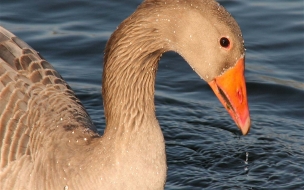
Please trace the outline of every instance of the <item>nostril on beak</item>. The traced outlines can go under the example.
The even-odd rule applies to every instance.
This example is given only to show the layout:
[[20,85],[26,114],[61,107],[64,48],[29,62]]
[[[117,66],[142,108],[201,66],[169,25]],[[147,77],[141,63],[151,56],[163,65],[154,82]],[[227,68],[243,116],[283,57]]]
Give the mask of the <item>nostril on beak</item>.
[[241,104],[243,101],[243,94],[242,89],[243,88],[237,90],[237,96]]

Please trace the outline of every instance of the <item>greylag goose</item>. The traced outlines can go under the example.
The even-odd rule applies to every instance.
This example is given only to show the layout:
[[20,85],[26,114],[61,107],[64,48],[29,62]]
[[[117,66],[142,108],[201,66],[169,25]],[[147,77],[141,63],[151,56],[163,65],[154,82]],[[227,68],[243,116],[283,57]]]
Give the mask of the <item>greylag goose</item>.
[[239,26],[229,13],[221,6],[213,0],[145,0],[133,14],[123,21],[109,39],[105,50],[102,89],[106,122],[106,127],[103,135],[99,135],[90,117],[71,89],[56,70],[35,50],[4,28],[0,27],[0,144],[1,149],[0,176],[1,189],[40,189],[70,189],[164,189],[167,170],[164,137],[155,115],[154,94],[154,83],[159,60],[162,54],[168,51],[175,51],[185,59],[199,76],[209,84],[244,135],[248,133],[250,126],[250,120],[244,75],[244,51],[243,40]]

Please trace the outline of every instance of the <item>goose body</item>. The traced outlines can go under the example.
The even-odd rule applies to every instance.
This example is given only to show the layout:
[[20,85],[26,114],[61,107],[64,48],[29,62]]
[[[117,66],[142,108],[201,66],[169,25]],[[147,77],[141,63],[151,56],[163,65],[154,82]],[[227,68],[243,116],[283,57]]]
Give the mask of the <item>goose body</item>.
[[180,54],[191,66],[200,77],[210,84],[213,90],[237,124],[243,134],[248,134],[250,123],[244,76],[244,50],[241,32],[236,22],[224,8],[212,0],[145,0],[133,14],[120,24],[109,40],[105,50],[102,91],[105,112],[106,126],[103,136],[99,134],[85,109],[72,90],[55,69],[37,52],[24,42],[1,26],[0,28],[0,189],[149,189],[164,189],[167,170],[164,137],[155,115],[154,98],[154,83],[159,60],[162,54],[168,51],[174,51]]

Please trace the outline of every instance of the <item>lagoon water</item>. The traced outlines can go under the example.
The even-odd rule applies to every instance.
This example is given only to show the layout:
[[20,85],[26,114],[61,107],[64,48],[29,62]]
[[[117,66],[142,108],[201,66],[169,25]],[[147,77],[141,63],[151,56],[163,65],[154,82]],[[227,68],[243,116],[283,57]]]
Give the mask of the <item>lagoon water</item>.
[[[241,136],[233,121],[214,95],[208,85],[198,77],[181,57],[174,53],[166,53],[161,60],[157,76],[156,89],[156,112],[166,140],[168,171],[166,190],[224,189],[304,189],[304,2],[300,0],[289,1],[285,0],[268,1],[262,0],[220,0],[219,2],[236,18],[242,30],[246,47],[246,74],[248,95],[252,121],[252,127],[248,136]],[[100,88],[101,82],[103,51],[108,38],[122,20],[132,13],[139,4],[140,0],[87,1],[83,0],[71,1],[48,1],[20,0],[10,1],[0,0],[0,25],[10,30],[34,48],[52,64],[72,87],[87,109],[101,133],[105,125]]]

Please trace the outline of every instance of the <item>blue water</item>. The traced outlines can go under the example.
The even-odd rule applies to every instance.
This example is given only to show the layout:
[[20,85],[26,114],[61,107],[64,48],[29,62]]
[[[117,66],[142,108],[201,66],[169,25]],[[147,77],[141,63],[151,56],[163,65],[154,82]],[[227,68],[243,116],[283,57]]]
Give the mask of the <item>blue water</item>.
[[[156,89],[156,100],[157,116],[162,127],[166,141],[168,166],[168,173],[166,189],[290,189],[304,189],[304,2],[300,0],[287,1],[243,0],[225,1],[218,1],[229,10],[238,22],[244,35],[246,48],[246,74],[248,95],[252,121],[252,128],[248,136],[242,137],[237,128],[206,83],[197,76],[181,57],[173,53],[167,53],[162,58],[157,76]],[[103,52],[106,42],[113,31],[122,20],[132,13],[139,4],[140,0],[87,1],[83,0],[73,1],[23,1],[19,0],[13,1],[0,0],[0,24],[14,33],[24,40],[43,55],[60,73],[67,80],[83,103],[92,117],[100,132],[104,130],[104,120],[101,94],[100,90]]]

